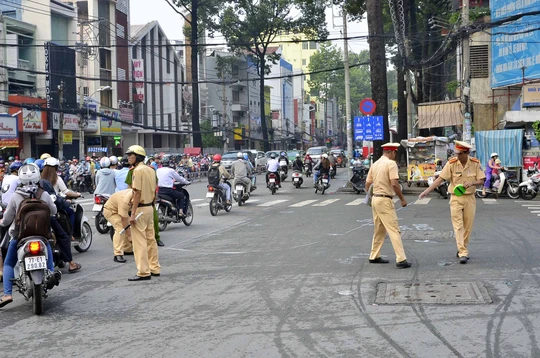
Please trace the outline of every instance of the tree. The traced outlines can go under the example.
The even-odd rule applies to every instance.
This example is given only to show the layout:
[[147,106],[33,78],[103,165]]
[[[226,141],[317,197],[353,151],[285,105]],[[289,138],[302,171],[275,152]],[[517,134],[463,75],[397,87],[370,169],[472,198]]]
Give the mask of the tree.
[[323,2],[315,1],[287,0],[237,0],[229,1],[221,5],[223,9],[214,21],[215,28],[219,30],[225,38],[231,50],[235,52],[247,54],[253,63],[260,78],[260,107],[262,132],[265,152],[270,150],[267,124],[264,118],[264,91],[265,81],[264,76],[268,74],[272,64],[276,64],[280,57],[279,53],[268,50],[277,35],[282,32],[303,33],[310,37],[326,38],[328,33],[326,29],[325,14],[325,7]]
[[222,137],[218,136],[215,136],[211,121],[207,120],[201,123],[201,131],[203,132],[202,137],[202,143],[204,148],[221,148],[223,143],[222,141]]
[[[192,93],[192,111],[191,109],[193,143],[194,147],[203,147],[202,137],[199,118],[199,94],[198,69],[199,37],[204,35],[205,24],[209,24],[209,19],[218,12],[221,1],[217,0],[169,0],[165,0],[174,10],[184,18],[186,25],[184,33],[190,31],[189,41],[191,48],[191,71]],[[214,31],[211,27],[209,31]]]

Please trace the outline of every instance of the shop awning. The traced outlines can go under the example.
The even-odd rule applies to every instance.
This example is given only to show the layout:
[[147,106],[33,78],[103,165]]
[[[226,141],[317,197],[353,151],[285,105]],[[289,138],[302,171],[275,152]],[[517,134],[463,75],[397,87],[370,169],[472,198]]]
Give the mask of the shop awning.
[[464,118],[461,112],[461,105],[460,101],[444,101],[438,102],[423,103],[418,105],[418,128],[434,128],[458,125],[463,125]]
[[202,151],[200,147],[189,147],[183,149],[183,153],[188,155],[191,156],[195,156],[200,155]]
[[498,153],[503,166],[512,167],[522,167],[522,155],[523,129],[509,129],[509,130],[475,131],[475,137],[476,155],[485,169],[486,165],[490,158],[490,154],[494,152]]
[[521,110],[519,111],[507,111],[503,117],[503,121],[514,123],[529,122],[533,122],[540,121],[540,110]]

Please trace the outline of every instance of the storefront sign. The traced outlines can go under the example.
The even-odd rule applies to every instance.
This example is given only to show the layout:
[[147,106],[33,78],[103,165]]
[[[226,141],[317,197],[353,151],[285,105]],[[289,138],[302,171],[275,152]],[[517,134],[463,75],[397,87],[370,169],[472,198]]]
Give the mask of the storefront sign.
[[70,131],[63,131],[63,143],[66,144],[72,144],[72,132]]
[[133,70],[134,90],[133,98],[134,102],[140,102],[144,103],[145,97],[144,91],[145,87],[144,80],[144,60],[140,59],[132,59],[133,66]]
[[20,132],[33,133],[44,133],[47,129],[47,113],[36,107],[41,107],[45,106],[46,102],[44,99],[33,97],[18,95],[9,95],[9,101],[15,103],[33,105],[37,108],[30,109],[12,106],[9,109],[9,114],[12,115],[18,113],[16,117],[18,122],[18,128]]
[[410,164],[407,169],[408,177],[408,181],[414,182],[421,181],[427,181],[429,177],[433,177],[436,170],[436,164],[427,164],[423,163],[421,164]]
[[21,127],[22,132],[36,132],[40,133],[44,132],[43,124],[42,119],[42,112],[39,110],[31,110],[23,108],[22,111],[23,120],[22,121],[22,129]]
[[47,140],[53,139],[53,131],[51,130],[47,130],[45,133],[39,134],[35,138]]
[[540,107],[540,84],[536,84],[532,85],[527,85],[523,86],[523,107]]
[[[532,168],[534,168],[535,164],[540,165],[540,157],[538,156],[525,156],[524,154],[523,159],[523,169],[526,170]],[[525,176],[525,171],[524,174]]]
[[[75,131],[79,130],[79,118],[77,115],[73,114],[64,114],[64,118],[63,129],[66,130],[70,130]],[[53,113],[53,129],[59,130],[59,122],[60,114],[58,113]]]
[[0,138],[0,147],[13,148],[19,148],[19,139],[17,138]]
[[132,123],[133,121],[133,109],[129,108],[121,108],[120,111],[120,118],[121,118],[123,122],[128,122]]
[[17,118],[10,115],[2,114],[0,114],[0,138],[6,139],[7,138],[18,138],[17,122]]
[[101,107],[101,113],[106,116],[114,118],[113,119],[109,118],[105,118],[101,117],[101,135],[106,136],[117,136],[121,135],[122,129],[121,122],[114,120],[115,119],[120,119],[120,111],[105,107]]

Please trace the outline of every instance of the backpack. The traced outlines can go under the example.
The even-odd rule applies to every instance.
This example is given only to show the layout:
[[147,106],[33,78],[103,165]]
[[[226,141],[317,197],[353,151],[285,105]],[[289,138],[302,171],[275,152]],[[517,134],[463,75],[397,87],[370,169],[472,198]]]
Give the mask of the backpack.
[[36,194],[30,194],[30,198],[25,198],[20,204],[15,219],[15,228],[14,239],[19,240],[31,236],[40,236],[46,238],[50,238],[50,234],[51,230],[50,225],[50,210],[48,204],[41,200],[41,197],[44,192],[43,188],[39,188]]
[[220,180],[221,174],[220,176],[219,166],[213,166],[209,168],[207,176],[208,178],[208,182],[210,185],[217,186],[220,184]]

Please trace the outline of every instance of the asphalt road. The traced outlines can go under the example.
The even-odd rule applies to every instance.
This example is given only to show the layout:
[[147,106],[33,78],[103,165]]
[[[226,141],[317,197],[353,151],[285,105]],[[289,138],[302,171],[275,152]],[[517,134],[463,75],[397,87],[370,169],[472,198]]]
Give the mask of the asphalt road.
[[[162,276],[149,281],[132,283],[126,280],[137,272],[131,256],[126,264],[113,263],[111,239],[94,231],[94,242],[87,253],[73,255],[84,267],[80,273],[64,275],[60,286],[51,291],[42,316],[33,316],[30,303],[15,293],[15,302],[0,310],[0,349],[6,357],[74,356],[79,357],[464,357],[540,357],[539,249],[538,230],[540,202],[517,201],[506,198],[478,200],[476,222],[469,249],[471,260],[467,265],[459,265],[449,215],[448,201],[431,194],[429,198],[418,202],[415,195],[406,195],[410,205],[398,211],[405,249],[412,268],[399,271],[388,239],[382,251],[392,262],[387,265],[368,264],[372,232],[370,208],[361,203],[363,196],[334,192],[346,181],[343,169],[327,194],[322,196],[307,187],[297,190],[288,181],[274,197],[261,185],[244,207],[234,206],[230,213],[221,212],[213,218],[204,199],[207,185],[197,182],[189,187],[195,211],[192,227],[174,223],[161,235],[166,246],[159,249]],[[385,303],[405,296],[396,290],[383,291],[384,284],[407,288],[410,301]],[[478,290],[468,287],[479,284],[482,302],[469,302],[478,297]],[[89,198],[82,201],[86,210],[90,210]]]

